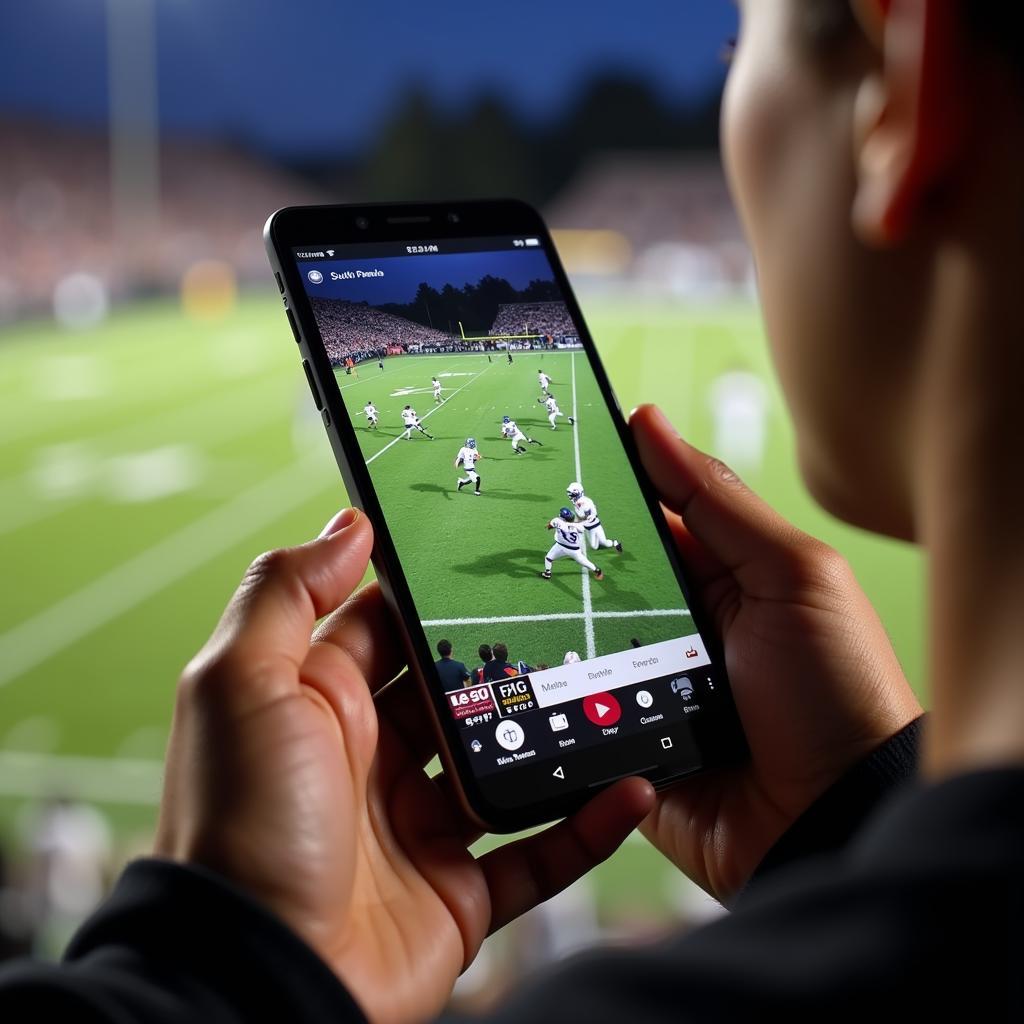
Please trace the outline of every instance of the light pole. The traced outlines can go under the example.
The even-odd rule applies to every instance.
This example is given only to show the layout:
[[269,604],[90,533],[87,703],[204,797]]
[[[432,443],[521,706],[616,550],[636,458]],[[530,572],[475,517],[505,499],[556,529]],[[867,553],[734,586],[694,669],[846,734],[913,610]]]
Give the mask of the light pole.
[[129,277],[146,274],[146,266],[157,242],[160,220],[160,147],[157,84],[156,20],[155,0],[106,0],[107,20],[110,165],[110,177],[113,239],[129,269]]

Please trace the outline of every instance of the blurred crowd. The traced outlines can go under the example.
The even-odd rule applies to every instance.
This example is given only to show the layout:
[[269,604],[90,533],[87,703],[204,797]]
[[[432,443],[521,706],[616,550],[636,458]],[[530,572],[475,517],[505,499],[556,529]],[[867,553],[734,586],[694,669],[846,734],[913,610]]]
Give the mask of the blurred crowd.
[[[178,293],[190,269],[203,262],[221,263],[241,286],[268,284],[261,229],[269,213],[283,205],[338,201],[305,180],[243,149],[213,142],[166,139],[160,145],[155,192],[147,208],[144,196],[115,196],[107,136],[79,129],[0,117],[0,237],[0,322],[59,310],[63,296],[84,293],[103,306],[145,295]],[[744,290],[750,284],[751,266],[718,161],[630,153],[598,155],[562,189],[545,211],[570,274],[583,285],[592,275],[655,291],[710,293]],[[525,327],[556,337],[572,329],[560,315],[540,302]],[[523,311],[504,311],[490,333],[524,333]],[[441,344],[440,337],[425,326],[406,341]],[[118,203],[127,203],[131,226],[128,238],[118,226]],[[363,339],[362,349],[376,352],[379,338]],[[336,344],[349,351],[357,339],[339,337]]]
[[563,302],[528,303],[505,304],[500,306],[496,317],[488,333],[493,336],[523,335],[521,334],[541,335],[549,339],[558,339],[576,336],[576,330],[569,316],[567,308]]
[[334,364],[349,358],[357,361],[381,357],[387,353],[389,348],[408,351],[410,347],[451,345],[453,340],[448,334],[393,315],[363,304],[337,299],[328,299],[312,297],[311,304],[327,351]]
[[[310,301],[327,351],[334,365],[341,365],[350,359],[356,362],[380,359],[387,355],[497,351],[498,347],[519,350],[547,348],[564,341],[576,342],[576,333],[563,302],[509,304],[501,306],[487,336],[496,339],[463,339],[363,304],[338,299],[312,297]],[[534,338],[498,342],[498,338],[526,333],[538,336]]]
[[152,210],[135,210],[131,237],[118,239],[107,136],[63,127],[0,118],[0,238],[0,321],[51,311],[62,283],[87,273],[113,302],[142,295],[176,293],[189,269],[201,261],[219,260],[231,268],[240,283],[267,284],[268,270],[260,231],[269,213],[282,205],[325,201],[311,186],[233,147],[212,142],[165,141],[159,156],[159,204]]

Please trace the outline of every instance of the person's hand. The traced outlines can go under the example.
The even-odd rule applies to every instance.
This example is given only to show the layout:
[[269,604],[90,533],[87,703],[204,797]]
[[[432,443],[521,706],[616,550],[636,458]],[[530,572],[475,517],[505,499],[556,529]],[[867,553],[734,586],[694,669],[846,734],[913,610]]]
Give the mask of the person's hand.
[[[636,778],[605,791],[570,819],[475,859],[466,848],[479,835],[461,811],[444,776],[431,780],[423,770],[438,749],[418,689],[407,675],[386,686],[402,668],[401,644],[375,583],[349,598],[365,572],[374,537],[367,519],[348,510],[335,519],[318,541],[262,557],[252,565],[209,642],[185,670],[179,688],[155,853],[207,866],[254,894],[291,926],[332,967],[373,1021],[402,1021],[431,1017],[442,1008],[461,969],[472,960],[486,934],[551,896],[613,852],[653,805],[653,789]],[[311,637],[318,617],[331,615]]]
[[659,795],[655,809],[640,828],[646,837],[708,892],[725,902],[743,886],[771,846],[808,806],[854,764],[922,713],[900,667],[884,629],[845,561],[833,549],[792,527],[742,484],[727,467],[684,443],[659,409],[643,405],[629,420],[646,470],[657,488],[688,575],[724,644],[726,666],[751,753],[749,762],[733,770],[710,773],[681,783]]

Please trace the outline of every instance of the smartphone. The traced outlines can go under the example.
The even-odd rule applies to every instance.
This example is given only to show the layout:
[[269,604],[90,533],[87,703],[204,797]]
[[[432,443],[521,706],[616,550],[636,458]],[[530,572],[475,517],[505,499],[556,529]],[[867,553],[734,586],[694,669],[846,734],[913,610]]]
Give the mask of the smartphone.
[[374,566],[442,742],[441,757],[470,816],[486,830],[506,833],[564,816],[619,778],[642,774],[658,787],[744,758],[746,748],[717,641],[693,596],[657,501],[545,224],[535,210],[515,200],[297,208],[280,209],[266,222],[265,242],[307,380],[352,501],[369,515],[376,531]]

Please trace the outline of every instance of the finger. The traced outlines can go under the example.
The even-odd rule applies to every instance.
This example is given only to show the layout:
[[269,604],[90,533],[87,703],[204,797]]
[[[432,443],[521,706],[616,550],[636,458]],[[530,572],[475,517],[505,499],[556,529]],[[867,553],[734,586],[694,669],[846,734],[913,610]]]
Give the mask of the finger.
[[439,751],[439,743],[430,711],[415,679],[410,672],[401,675],[376,694],[375,703],[380,724],[391,728],[396,740],[393,750],[385,739],[382,727],[382,739],[381,760],[387,762],[390,770],[401,770],[414,763],[417,768],[423,768]]
[[731,572],[719,559],[715,558],[693,535],[687,528],[678,514],[663,506],[663,512],[677,549],[687,570],[687,577],[697,588],[702,588]]
[[479,858],[477,862],[484,875],[490,893],[492,910],[490,930],[495,931],[533,907],[555,895],[613,853],[654,806],[655,794],[652,785],[641,777],[622,781],[602,792],[571,817],[537,834],[506,845]]
[[256,559],[250,566],[209,642],[188,670],[198,674],[219,666],[223,677],[244,679],[250,700],[288,693],[296,684],[298,669],[308,653],[311,632],[317,619],[338,607],[351,593],[365,575],[373,542],[373,533],[368,520],[353,509],[338,515],[318,539],[297,547],[272,551]]
[[630,423],[645,467],[666,506],[680,516],[688,532],[715,558],[744,582],[771,585],[780,582],[772,573],[784,572],[803,556],[812,540],[781,517],[744,485],[729,468],[683,441],[662,412],[653,406],[644,405],[633,412]]
[[373,581],[355,593],[317,627],[312,637],[314,644],[332,645],[346,653],[369,683],[371,692],[375,692],[394,679],[406,664],[404,648],[399,641],[395,622],[378,583]]

